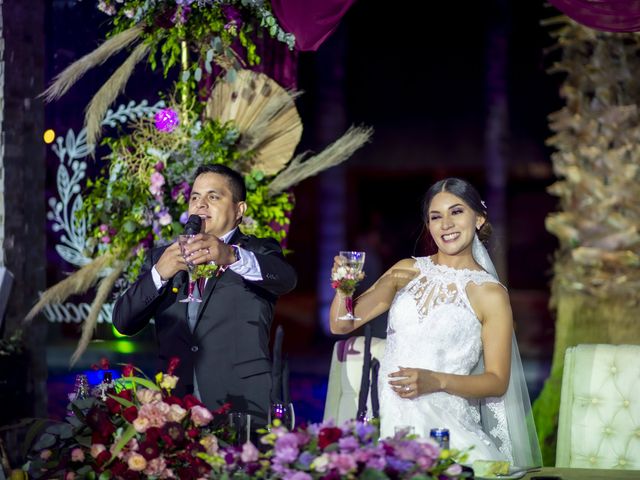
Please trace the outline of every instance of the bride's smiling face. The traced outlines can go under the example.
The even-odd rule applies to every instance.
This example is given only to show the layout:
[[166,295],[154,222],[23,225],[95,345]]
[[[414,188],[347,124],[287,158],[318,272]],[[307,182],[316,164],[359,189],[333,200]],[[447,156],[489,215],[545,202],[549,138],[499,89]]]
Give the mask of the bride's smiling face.
[[427,214],[427,225],[431,235],[440,251],[448,255],[455,255],[463,252],[471,246],[475,233],[485,222],[485,218],[477,213],[462,199],[444,190],[434,196],[429,206]]

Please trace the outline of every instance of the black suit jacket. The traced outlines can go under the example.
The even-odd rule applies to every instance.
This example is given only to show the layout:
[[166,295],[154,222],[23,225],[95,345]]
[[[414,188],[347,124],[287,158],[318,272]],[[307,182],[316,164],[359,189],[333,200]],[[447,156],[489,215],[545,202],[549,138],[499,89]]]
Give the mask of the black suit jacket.
[[[269,350],[269,334],[277,297],[292,290],[295,286],[297,278],[294,270],[285,260],[278,242],[270,238],[264,239],[243,235],[237,230],[230,242],[254,253],[259,264],[263,280],[255,282],[248,281],[230,269],[208,279],[199,308],[197,323],[192,334],[188,324],[187,303],[178,303],[187,295],[187,281],[183,282],[180,273],[158,291],[152,279],[151,268],[159,259],[165,247],[151,250],[145,261],[139,278],[116,302],[113,312],[113,323],[121,334],[132,335],[143,329],[153,317],[159,352],[159,368],[165,372],[170,357],[177,356],[182,360],[175,375],[181,377],[175,394],[182,395],[193,391],[193,373],[195,369],[200,394],[203,402],[212,410],[230,401],[234,410],[249,412],[265,422],[270,402],[271,376],[271,362]],[[172,292],[179,285],[177,293]]]

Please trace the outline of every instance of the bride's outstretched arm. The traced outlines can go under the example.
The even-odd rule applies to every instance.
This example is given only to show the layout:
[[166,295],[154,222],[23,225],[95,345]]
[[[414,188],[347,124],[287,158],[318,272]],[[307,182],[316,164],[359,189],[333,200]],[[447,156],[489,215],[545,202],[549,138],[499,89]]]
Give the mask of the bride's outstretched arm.
[[335,334],[344,334],[349,333],[388,310],[396,292],[407,284],[419,271],[415,268],[415,259],[409,258],[400,261],[388,270],[365,292],[354,300],[354,315],[361,319],[356,321],[351,320],[339,320],[338,318],[346,313],[345,300],[343,295],[337,290],[331,305],[330,314],[330,324],[331,332]]
[[414,398],[420,395],[441,391],[467,398],[477,398],[501,396],[506,392],[509,384],[511,356],[511,341],[513,330],[512,314],[507,292],[502,286],[495,284],[484,284],[475,288],[476,294],[469,293],[470,300],[482,323],[482,338],[485,369],[484,373],[476,375],[459,375],[414,368],[407,368],[400,366],[398,371],[391,374],[390,383],[402,398]]

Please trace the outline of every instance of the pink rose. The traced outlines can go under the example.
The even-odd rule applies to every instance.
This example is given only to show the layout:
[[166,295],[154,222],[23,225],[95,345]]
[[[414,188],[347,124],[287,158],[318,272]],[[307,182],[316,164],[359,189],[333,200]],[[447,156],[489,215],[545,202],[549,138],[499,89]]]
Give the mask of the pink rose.
[[191,418],[195,426],[204,426],[211,422],[213,418],[212,414],[207,408],[195,405],[191,409]]
[[200,443],[206,450],[207,454],[212,455],[218,452],[219,447],[217,439],[214,435],[208,435],[201,439]]
[[133,453],[129,458],[127,462],[129,469],[136,471],[144,471],[147,466],[147,462],[145,458],[141,455],[137,453]]
[[169,412],[167,416],[168,421],[177,422],[181,422],[187,414],[187,410],[180,406],[176,404],[171,404]]
[[259,457],[259,453],[256,447],[249,441],[242,445],[241,459],[243,463],[256,462]]
[[73,448],[71,452],[71,460],[74,462],[82,462],[85,460],[85,456],[84,451],[80,448]]
[[138,417],[133,421],[133,425],[137,433],[144,433],[151,426],[150,423],[149,419],[145,417]]
[[147,403],[157,402],[162,400],[162,393],[148,389],[137,389],[136,396],[139,402],[143,404],[149,404]]
[[65,474],[64,480],[74,480],[76,479],[76,475],[74,472],[70,471]]
[[49,449],[45,449],[40,452],[40,458],[45,461],[52,457],[53,452]]
[[148,461],[143,473],[148,476],[153,476],[157,478],[167,478],[162,476],[166,469],[166,462],[163,457],[159,456]]
[[93,444],[90,451],[91,455],[93,458],[97,458],[99,454],[106,450],[106,449],[105,445],[101,444]]

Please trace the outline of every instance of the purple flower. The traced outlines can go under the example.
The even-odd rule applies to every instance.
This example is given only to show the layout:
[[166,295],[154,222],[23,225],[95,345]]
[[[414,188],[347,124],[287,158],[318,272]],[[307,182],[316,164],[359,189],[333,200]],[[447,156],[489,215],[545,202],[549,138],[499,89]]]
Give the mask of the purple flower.
[[186,202],[190,194],[190,186],[188,182],[184,181],[172,187],[171,193],[171,197],[175,202],[182,193]]
[[309,452],[304,452],[299,456],[298,461],[304,468],[309,468],[309,467],[314,459],[315,458],[313,454]]
[[372,425],[367,423],[362,422],[358,422],[355,429],[358,436],[361,442],[366,442],[371,440],[376,432],[376,428]]
[[179,222],[184,225],[185,224],[187,223],[189,215],[189,213],[190,212],[186,211],[182,213],[179,218]]
[[332,469],[336,468],[341,475],[345,475],[352,471],[356,469],[357,465],[354,458],[351,454],[339,453],[332,452],[329,457],[330,459],[329,468]]
[[165,226],[169,225],[172,221],[173,220],[171,215],[168,210],[169,209],[162,209],[158,214],[158,221],[161,226]]
[[456,476],[461,474],[462,473],[462,469],[461,465],[457,464],[452,465],[446,469],[445,473],[450,476]]
[[398,472],[404,472],[408,470],[412,467],[413,463],[409,461],[402,460],[392,457],[388,457],[387,460],[388,466],[397,471]]
[[279,449],[288,448],[293,448],[298,449],[298,439],[295,433],[285,433],[276,440],[275,447],[276,453]]
[[274,460],[279,463],[284,463],[286,464],[294,462],[298,456],[299,452],[298,448],[295,446],[285,446],[280,448],[276,447],[275,453]]
[[240,13],[234,6],[230,5],[222,5],[222,10],[224,15],[228,21],[228,23],[232,23],[239,27],[242,22],[242,18]]
[[283,480],[312,480],[312,477],[308,473],[299,471],[295,471],[290,474],[283,476]]
[[344,437],[339,439],[338,443],[341,451],[348,452],[353,452],[359,448],[359,443],[356,438],[352,436],[347,436],[349,437]]
[[386,466],[386,462],[384,457],[375,456],[371,458],[365,463],[368,468],[372,468],[378,470],[383,470]]
[[168,133],[172,132],[179,125],[179,120],[178,113],[174,110],[170,108],[166,108],[159,111],[154,115],[155,127],[159,130],[163,132]]
[[156,171],[161,172],[165,167],[164,163],[161,161],[160,161],[156,163],[154,167]]
[[184,25],[187,21],[187,16],[191,9],[191,7],[187,5],[182,5],[177,8],[174,14],[171,18],[172,23],[178,25]]
[[162,194],[162,188],[165,183],[165,179],[163,175],[159,172],[155,171],[155,172],[151,174],[151,184],[149,189],[153,196],[158,196]]

